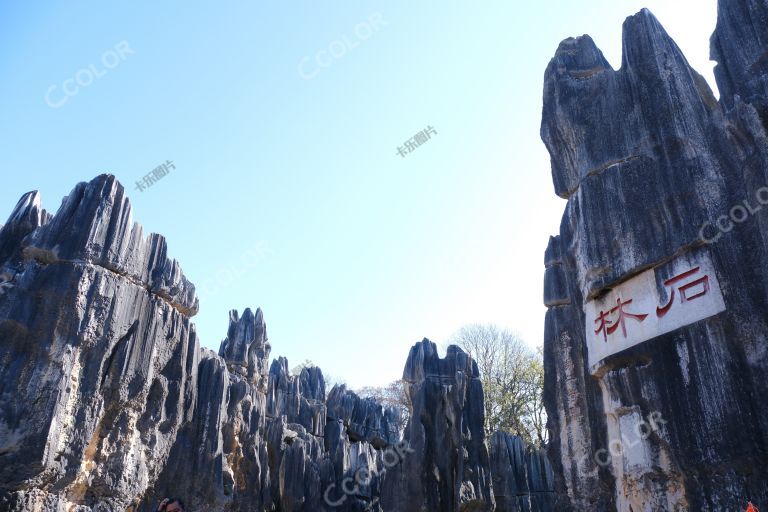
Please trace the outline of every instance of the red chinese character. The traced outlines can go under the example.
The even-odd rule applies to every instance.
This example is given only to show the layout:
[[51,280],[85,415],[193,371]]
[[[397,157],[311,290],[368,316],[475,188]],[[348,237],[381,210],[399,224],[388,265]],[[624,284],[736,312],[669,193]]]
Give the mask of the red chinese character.
[[643,322],[648,315],[646,314],[633,314],[624,311],[624,306],[631,304],[633,301],[632,299],[622,302],[620,298],[617,301],[617,306],[611,309],[610,312],[612,314],[618,310],[618,318],[613,325],[607,328],[607,333],[611,334],[616,331],[619,326],[621,326],[623,335],[626,339],[627,334],[625,323],[624,324],[625,317],[637,320],[639,322]]
[[600,334],[598,333],[603,332],[604,337],[604,341],[607,342],[607,335],[606,328],[610,327],[611,323],[608,319],[609,312],[601,311],[598,319],[595,320],[595,324],[600,323],[599,327],[595,330],[595,334]]
[[[621,326],[623,336],[627,338],[627,332],[625,322],[626,318],[634,319],[639,322],[643,322],[648,315],[646,314],[636,314],[625,311],[624,307],[632,303],[633,299],[622,301],[620,297],[617,300],[617,306],[607,312],[601,311],[595,322],[600,324],[597,330],[595,330],[595,334],[603,333],[605,342],[607,342],[607,336],[614,333]],[[618,312],[618,317],[613,321],[609,320],[608,316]]]
[[[680,303],[691,301],[706,294],[709,290],[709,276],[705,275],[700,278],[680,286],[676,289],[680,292]],[[699,272],[700,267],[696,267],[688,271],[684,272],[665,281],[663,286],[668,287],[672,285],[688,278]],[[668,313],[672,306],[675,295],[675,288],[671,287],[668,293],[669,298],[667,303],[662,306],[657,307],[656,313],[659,318],[663,317]],[[688,297],[687,292],[698,285],[702,285],[702,290]]]

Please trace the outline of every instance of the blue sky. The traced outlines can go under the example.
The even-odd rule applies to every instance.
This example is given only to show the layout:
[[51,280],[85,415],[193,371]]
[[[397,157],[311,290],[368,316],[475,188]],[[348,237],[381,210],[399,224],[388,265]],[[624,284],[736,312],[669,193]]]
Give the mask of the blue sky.
[[[161,2],[115,5],[92,1],[51,5],[5,1],[0,7],[0,142],[0,218],[5,219],[23,192],[41,190],[44,207],[53,212],[75,184],[105,172],[114,173],[129,190],[135,221],[167,238],[170,252],[201,291],[201,311],[194,319],[203,345],[217,349],[226,332],[229,309],[263,308],[274,356],[287,355],[292,366],[309,358],[334,378],[356,386],[384,384],[400,376],[410,346],[425,336],[441,344],[463,323],[492,322],[519,332],[532,347],[542,344],[545,309],[542,304],[543,254],[549,235],[557,232],[565,202],[554,196],[547,153],[539,138],[543,73],[560,40],[589,32],[614,66],[620,65],[622,21],[645,6],[656,14],[695,66],[712,83],[707,41],[715,25],[715,1],[582,1],[456,3],[310,2],[298,3],[243,1],[217,3]],[[169,159],[176,169],[144,191],[135,190],[135,182]],[[431,125],[437,134],[404,158],[396,153],[405,141]]]

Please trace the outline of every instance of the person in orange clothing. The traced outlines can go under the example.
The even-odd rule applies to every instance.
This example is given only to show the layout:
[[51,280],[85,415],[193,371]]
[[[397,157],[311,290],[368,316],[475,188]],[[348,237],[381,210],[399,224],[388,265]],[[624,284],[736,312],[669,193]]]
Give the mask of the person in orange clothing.
[[747,507],[746,512],[759,512],[759,510],[756,506],[751,503],[753,502],[748,502],[748,506]]

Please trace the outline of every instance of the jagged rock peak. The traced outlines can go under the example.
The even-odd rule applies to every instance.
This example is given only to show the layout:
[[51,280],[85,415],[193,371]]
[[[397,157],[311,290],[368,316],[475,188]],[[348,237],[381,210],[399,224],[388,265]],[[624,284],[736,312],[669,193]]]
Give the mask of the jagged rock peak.
[[402,442],[393,412],[371,398],[363,399],[339,386],[326,398],[326,382],[319,367],[304,367],[298,375],[291,375],[286,358],[278,358],[266,373],[270,349],[262,310],[231,311],[227,334],[218,353],[201,347],[190,315],[198,308],[193,286],[184,277],[176,261],[167,259],[164,238],[155,234],[144,240],[140,226],[131,222],[130,205],[115,177],[104,175],[76,186],[53,217],[44,212],[38,193],[24,195],[0,234],[0,511],[152,511],[164,496],[182,496],[190,511],[377,512],[435,510],[455,512],[493,510],[490,467],[483,431],[483,393],[476,365],[459,348],[451,347],[444,359],[438,357],[435,345],[425,339],[410,352],[407,394],[413,398],[411,424]]
[[452,345],[448,347],[444,358],[440,358],[438,352],[436,344],[425,338],[420,342],[414,345],[411,349],[404,370],[403,379],[411,384],[425,379],[454,380],[457,371],[463,372],[470,378],[475,378],[479,376],[479,372],[476,362],[458,346]]
[[[127,278],[165,300],[185,316],[194,316],[199,308],[194,286],[185,278],[177,261],[168,258],[166,242],[162,235],[151,234],[145,239],[140,225],[132,222],[130,202],[126,196],[124,188],[113,175],[103,174],[86,183],[81,181],[63,201],[56,214],[51,216],[41,209],[38,192],[28,193],[21,199],[4,230],[7,238],[2,242],[2,248],[13,244],[18,251],[17,258],[34,259],[46,264],[62,261],[81,262],[98,266]],[[27,229],[23,242],[8,233],[9,229]]]
[[547,71],[547,75],[555,73],[559,75],[567,75],[575,79],[585,79],[607,70],[614,71],[589,34],[584,36],[567,38],[561,42]]
[[402,439],[409,449],[401,464],[391,469],[383,483],[382,494],[382,509],[410,512],[438,510],[451,512],[495,510],[488,451],[484,434],[484,398],[477,363],[457,346],[449,346],[445,358],[440,358],[435,344],[426,338],[412,347],[404,369],[403,378],[406,383],[406,393],[411,405],[410,418]]
[[678,144],[681,139],[701,139],[702,123],[721,110],[706,81],[690,67],[683,54],[658,21],[647,9],[626,20],[623,27],[623,53],[621,70],[616,71],[611,68],[601,52],[589,36],[567,39],[561,43],[545,73],[544,100],[541,135],[550,153],[555,193],[564,198],[570,197],[585,179],[638,158],[653,154],[657,147]]
[[670,64],[683,71],[691,70],[689,63],[680,49],[655,16],[647,9],[643,9],[636,14],[627,18],[623,24],[622,45],[623,43],[622,70],[635,67],[641,70],[653,65],[660,78],[664,78],[663,72],[673,70],[669,68]]
[[326,383],[321,369],[316,366],[306,366],[302,368],[299,377],[299,392],[305,397],[320,401],[325,401],[326,395]]
[[[723,111],[703,78],[691,68],[676,46],[650,12],[643,11],[624,22],[624,66],[619,70],[606,69],[599,53],[589,38],[565,41],[550,64],[545,76],[541,136],[551,155],[553,181],[557,195],[570,199],[562,222],[572,224],[578,243],[568,247],[576,252],[585,269],[578,277],[581,293],[588,297],[596,296],[622,276],[654,264],[683,246],[697,243],[701,223],[719,215],[723,177],[719,171],[725,142],[723,131],[717,128],[725,122]],[[545,300],[548,305],[559,306],[569,302],[562,289],[562,268],[553,265]],[[580,70],[595,63],[604,71],[580,78],[572,76],[569,70]],[[629,222],[630,218],[642,218],[656,215],[658,222]]]
[[291,393],[300,395],[308,399],[321,401],[325,401],[326,395],[326,383],[321,369],[315,365],[303,366],[298,375],[293,375],[289,369],[289,363],[286,357],[281,356],[272,361],[269,371],[270,384],[278,388],[291,389]]
[[395,410],[383,406],[373,398],[362,398],[342,384],[334,386],[327,397],[328,420],[336,420],[343,424],[351,440],[358,441],[367,441],[377,448],[381,448],[393,445],[399,441],[400,434]]
[[710,57],[718,63],[714,70],[721,96],[721,101],[729,108],[733,107],[735,95],[740,96],[742,100],[751,103],[757,101],[765,109],[765,92],[768,88],[768,56],[765,51],[768,46],[768,2],[764,0],[726,1],[719,1],[717,28],[711,39]]
[[[764,0],[721,0],[712,49],[721,96],[719,103],[654,17],[646,10],[624,22],[624,59],[620,71],[605,69],[598,51],[587,38],[563,42],[545,76],[542,137],[552,156],[552,174],[556,192],[567,200],[558,236],[551,238],[545,256],[544,400],[551,437],[547,450],[553,465],[559,510],[605,512],[619,510],[744,510],[748,499],[760,505],[768,502],[765,443],[768,421],[763,402],[768,393],[765,312],[768,308],[768,284],[764,271],[768,254],[768,220],[753,206],[766,185],[768,164],[768,2]],[[676,282],[686,289],[703,286],[694,301],[672,299]],[[736,215],[742,209],[750,214],[743,218]],[[593,65],[602,72],[587,73]]]
[[25,193],[20,199],[4,225],[0,225],[0,259],[3,260],[10,258],[20,245],[21,240],[28,234],[49,221],[51,217],[41,206],[41,198],[40,193],[36,191]]
[[41,194],[37,191],[32,191],[25,194],[21,197],[7,221],[6,226],[25,224],[33,229],[49,221],[51,217],[41,206]]
[[263,393],[266,389],[266,381],[268,374],[267,364],[271,350],[271,346],[268,341],[266,326],[262,310],[258,308],[254,314],[250,308],[246,308],[241,318],[236,310],[230,310],[228,335],[220,344],[219,355],[227,361],[230,371],[244,376],[253,381]]
[[267,416],[271,418],[285,417],[289,423],[298,424],[305,428],[310,434],[319,437],[323,436],[326,422],[325,383],[321,370],[316,367],[304,367],[299,376],[290,374],[287,358],[280,357],[272,362],[269,372],[266,408]]
[[4,276],[0,307],[0,510],[88,510],[98,502],[100,510],[124,510],[161,472],[179,431],[194,415],[197,394],[198,342],[190,317],[197,306],[193,287],[184,277],[177,263],[167,258],[164,240],[156,234],[144,241],[140,228],[130,223],[130,208],[115,177],[106,175],[76,186],[53,217],[42,209],[39,193],[28,193],[22,198],[0,233],[0,270]]

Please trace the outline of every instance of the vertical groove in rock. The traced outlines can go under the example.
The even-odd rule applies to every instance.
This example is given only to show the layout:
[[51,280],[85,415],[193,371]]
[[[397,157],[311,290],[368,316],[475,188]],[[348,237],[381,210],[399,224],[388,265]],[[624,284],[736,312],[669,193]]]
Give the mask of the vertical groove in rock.
[[[135,236],[141,229],[130,223],[130,208],[123,196],[123,188],[110,176],[103,176],[77,186],[53,217],[42,211],[38,194],[26,194],[0,232],[0,265],[13,279],[0,298],[0,492],[5,508],[13,510],[55,510],[59,507],[102,505],[116,510],[127,506],[157,478],[180,428],[189,416],[195,395],[197,339],[188,317],[198,308],[193,286],[184,279],[176,263],[165,258],[162,237],[144,240]],[[130,239],[134,242],[129,251],[125,245]]]
[[[546,71],[541,135],[551,155],[554,191],[567,200],[559,235],[551,239],[545,255],[545,396],[551,439],[549,454],[554,468],[559,510],[743,510],[748,499],[760,504],[768,501],[768,476],[763,461],[768,453],[768,418],[760,400],[768,391],[764,375],[768,362],[765,349],[768,282],[762,270],[768,258],[768,225],[756,194],[768,184],[768,142],[765,129],[765,109],[768,87],[766,2],[762,0],[721,0],[712,50],[721,97],[718,102],[700,75],[691,69],[679,49],[648,10],[629,18],[624,25],[622,68],[612,71],[588,36],[564,41]],[[701,261],[707,263],[708,288],[698,298],[722,289],[723,308],[700,316],[679,310],[691,300],[684,295],[669,303],[678,319],[668,328],[636,334],[641,323],[663,322],[663,303],[680,268],[704,272]],[[654,305],[645,317],[631,317],[623,330],[598,338],[601,318],[590,316],[593,305],[608,298],[632,299],[635,309],[648,297]],[[728,219],[738,204],[748,212],[748,221]],[[618,329],[620,318],[608,307],[608,326]],[[610,353],[596,362],[590,356],[601,349]],[[656,283],[647,288],[637,284],[647,277]]]
[[[147,511],[164,496],[182,496],[191,511],[353,512],[413,509],[416,500],[439,511],[492,510],[491,462],[500,470],[501,489],[513,478],[525,478],[528,495],[496,510],[552,511],[549,471],[535,451],[516,458],[511,468],[505,452],[489,456],[482,429],[483,397],[476,364],[453,346],[444,360],[437,357],[435,345],[425,340],[414,347],[404,371],[416,416],[402,441],[396,412],[369,398],[362,398],[342,385],[327,391],[321,369],[307,366],[293,376],[284,357],[268,362],[271,350],[262,309],[230,312],[227,334],[217,353],[201,348],[190,317],[198,311],[194,286],[185,278],[177,262],[168,258],[164,237],[153,234],[144,239],[141,227],[131,222],[131,206],[115,177],[104,175],[76,186],[53,217],[44,211],[36,191],[24,195],[0,232],[0,270],[3,286],[0,296],[0,510]],[[403,495],[403,480],[417,491],[412,497]],[[504,442],[518,445],[520,440],[507,435]]]
[[395,510],[406,512],[425,510],[442,510],[448,512],[463,510],[494,510],[495,505],[491,479],[490,460],[483,430],[484,423],[483,392],[476,363],[458,347],[450,345],[445,358],[440,358],[435,344],[425,339],[411,349],[403,375],[412,409],[404,437],[409,450],[402,458],[401,463],[389,470],[384,478],[382,503],[385,510]]

